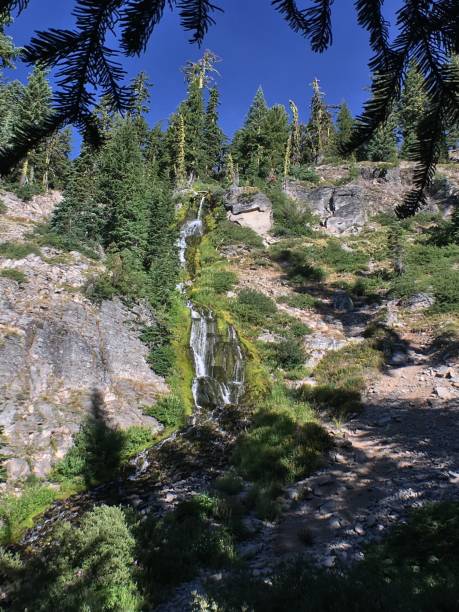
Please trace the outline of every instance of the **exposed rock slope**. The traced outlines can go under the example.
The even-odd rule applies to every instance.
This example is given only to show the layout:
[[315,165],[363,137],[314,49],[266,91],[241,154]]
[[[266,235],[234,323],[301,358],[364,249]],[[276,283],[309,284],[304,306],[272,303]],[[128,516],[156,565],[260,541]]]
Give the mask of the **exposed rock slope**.
[[[354,233],[360,231],[371,216],[379,212],[391,212],[401,202],[408,191],[413,188],[413,165],[405,162],[398,167],[387,168],[362,163],[354,168],[350,166],[323,166],[316,169],[323,184],[315,187],[300,181],[287,181],[285,188],[286,193],[295,200],[311,209],[320,219],[322,225],[329,232],[335,234]],[[446,216],[451,213],[454,206],[459,199],[459,169],[450,166],[440,167],[440,173],[428,192],[428,210],[441,213]],[[340,181],[347,184],[339,185]]]
[[[142,406],[151,405],[159,395],[168,391],[163,379],[155,375],[146,362],[147,349],[139,339],[139,329],[154,322],[152,314],[147,307],[127,308],[120,300],[105,301],[99,306],[93,304],[80,292],[88,279],[104,267],[76,252],[64,253],[43,246],[39,251],[18,259],[0,257],[0,420],[3,463],[9,479],[16,480],[34,474],[41,477],[46,475],[55,461],[62,457],[71,445],[73,436],[90,413],[95,396],[103,401],[106,415],[114,426],[144,425],[158,431],[159,423],[142,413]],[[1,216],[0,242],[23,241],[36,222],[45,220],[59,197],[55,194],[35,199],[32,203],[25,203],[8,194],[2,198],[7,206],[7,213]],[[6,270],[14,270],[25,275],[24,283],[1,275]]]

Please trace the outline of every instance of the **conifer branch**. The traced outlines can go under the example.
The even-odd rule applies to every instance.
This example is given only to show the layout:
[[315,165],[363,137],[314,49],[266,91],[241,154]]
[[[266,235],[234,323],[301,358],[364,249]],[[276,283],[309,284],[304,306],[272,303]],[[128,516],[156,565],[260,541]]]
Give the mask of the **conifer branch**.
[[178,5],[180,10],[181,24],[185,30],[194,32],[189,42],[201,44],[210,26],[214,25],[215,21],[210,13],[217,11],[224,12],[221,8],[207,0],[179,0]]

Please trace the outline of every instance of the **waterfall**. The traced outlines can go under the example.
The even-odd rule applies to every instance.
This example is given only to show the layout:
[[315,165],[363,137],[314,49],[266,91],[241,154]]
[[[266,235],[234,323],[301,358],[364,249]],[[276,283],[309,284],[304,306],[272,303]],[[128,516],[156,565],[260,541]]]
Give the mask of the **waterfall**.
[[238,403],[243,389],[244,379],[244,364],[242,352],[236,332],[232,326],[228,326],[224,332],[219,332],[217,328],[217,322],[211,312],[198,311],[191,303],[190,308],[192,318],[190,340],[190,347],[193,358],[195,373],[192,390],[195,404],[198,408],[206,407],[215,408]]
[[[195,373],[192,390],[195,404],[197,408],[209,407],[213,408],[238,403],[243,389],[244,379],[244,364],[242,351],[235,330],[229,325],[224,333],[220,333],[217,328],[217,322],[211,311],[199,311],[190,301],[188,305],[191,315],[190,349],[192,354]],[[186,254],[190,238],[199,237],[203,235],[203,227],[202,218],[205,200],[205,196],[201,197],[196,218],[187,220],[182,227],[178,244],[180,261],[182,266],[186,267]]]
[[193,237],[201,237],[203,232],[202,213],[205,200],[205,196],[202,196],[199,206],[196,218],[186,221],[181,228],[178,241],[179,261],[182,266],[186,266],[186,252],[189,239]]

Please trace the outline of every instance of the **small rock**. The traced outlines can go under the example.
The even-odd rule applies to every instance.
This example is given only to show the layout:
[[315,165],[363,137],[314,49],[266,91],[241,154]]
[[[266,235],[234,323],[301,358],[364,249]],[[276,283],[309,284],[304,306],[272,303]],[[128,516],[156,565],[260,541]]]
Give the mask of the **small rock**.
[[350,312],[354,310],[354,304],[350,296],[345,292],[339,292],[334,295],[333,301],[333,307],[337,310],[343,311]]
[[354,528],[354,532],[358,535],[362,536],[365,535],[365,530],[361,524],[356,524]]
[[449,388],[442,386],[436,386],[434,389],[434,393],[441,399],[445,400],[452,399],[454,395],[453,394]]
[[435,304],[435,298],[432,294],[426,293],[421,292],[411,296],[402,303],[403,307],[404,307],[411,311],[417,311],[424,310],[429,308]]
[[336,557],[334,556],[327,556],[323,561],[323,566],[327,568],[331,568],[335,566],[336,561]]

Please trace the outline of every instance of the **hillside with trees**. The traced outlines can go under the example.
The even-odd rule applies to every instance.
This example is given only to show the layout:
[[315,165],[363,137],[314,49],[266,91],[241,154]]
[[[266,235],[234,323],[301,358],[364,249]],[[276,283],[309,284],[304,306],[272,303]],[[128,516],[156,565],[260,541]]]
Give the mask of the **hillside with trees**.
[[[131,611],[324,611],[443,612],[459,609],[459,446],[459,210],[458,121],[453,112],[442,118],[436,140],[435,173],[409,216],[406,204],[419,187],[418,160],[435,99],[422,56],[411,53],[398,97],[364,140],[356,139],[362,123],[344,99],[330,99],[317,76],[289,106],[272,102],[260,85],[236,133],[225,135],[219,118],[223,104],[219,57],[209,49],[183,67],[183,99],[164,124],[148,124],[152,90],[148,75],[141,71],[122,92],[123,108],[117,108],[108,90],[76,120],[88,127],[77,155],[72,155],[72,131],[56,118],[69,101],[62,94],[56,107],[48,69],[53,61],[36,62],[25,84],[6,75],[21,54],[7,34],[9,15],[0,22],[0,149],[12,155],[0,178],[0,608],[6,610]],[[297,10],[294,3],[272,2],[296,30],[306,30],[316,46],[309,13]],[[204,33],[195,25],[189,2],[179,4],[184,27],[202,39],[213,7],[205,2]],[[71,40],[55,32],[25,52],[29,60]],[[123,14],[142,47],[137,1]],[[379,85],[372,84],[373,112],[381,105]],[[159,3],[150,25],[159,21],[166,3]],[[360,21],[378,30],[362,13],[367,3],[360,1]],[[123,45],[134,48],[127,28]]]

